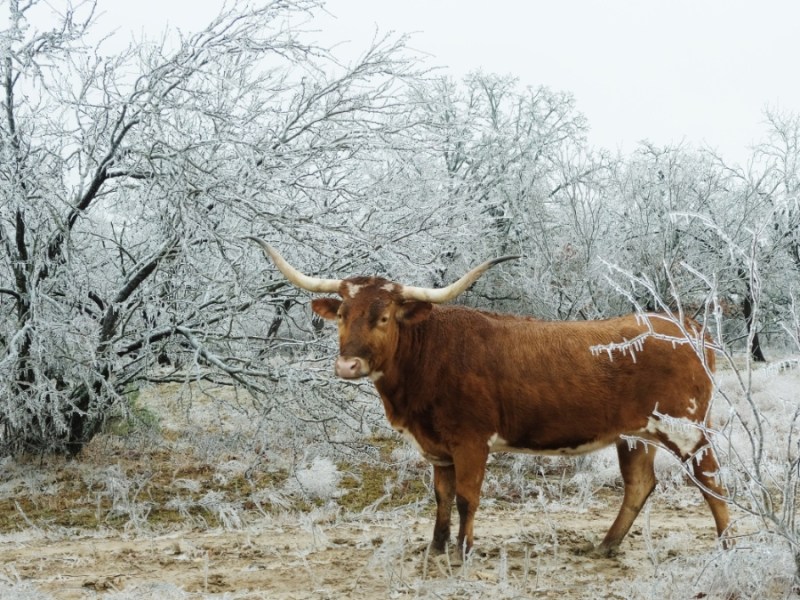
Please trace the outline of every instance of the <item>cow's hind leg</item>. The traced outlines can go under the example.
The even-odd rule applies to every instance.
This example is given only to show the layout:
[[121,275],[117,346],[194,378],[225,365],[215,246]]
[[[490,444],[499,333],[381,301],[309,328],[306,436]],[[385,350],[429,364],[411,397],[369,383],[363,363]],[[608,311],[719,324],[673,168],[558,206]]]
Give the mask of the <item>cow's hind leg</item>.
[[617,449],[620,467],[624,485],[624,495],[622,505],[617,516],[600,545],[592,552],[602,556],[608,556],[613,554],[630,528],[656,485],[656,480],[654,470],[654,461],[656,448],[641,441],[632,443],[622,440],[617,443]]
[[693,451],[688,453],[685,447],[680,446],[672,440],[669,433],[663,432],[659,437],[660,441],[676,455],[687,467],[690,462],[694,478],[694,483],[698,486],[712,513],[715,523],[717,534],[724,548],[730,547],[730,542],[726,537],[729,524],[729,514],[728,505],[724,498],[728,496],[725,488],[718,482],[717,478],[719,467],[715,454],[707,436],[703,433]]
[[694,478],[712,513],[715,523],[717,534],[721,541],[724,548],[728,548],[731,542],[725,538],[729,525],[729,516],[728,503],[723,499],[728,495],[725,489],[717,480],[717,475],[719,468],[712,446],[708,445],[699,451],[698,455],[691,458]]
[[456,491],[455,467],[453,465],[445,466],[434,465],[434,490],[437,508],[433,537],[430,548],[433,553],[438,554],[445,552],[447,544],[450,539],[450,529],[452,506]]

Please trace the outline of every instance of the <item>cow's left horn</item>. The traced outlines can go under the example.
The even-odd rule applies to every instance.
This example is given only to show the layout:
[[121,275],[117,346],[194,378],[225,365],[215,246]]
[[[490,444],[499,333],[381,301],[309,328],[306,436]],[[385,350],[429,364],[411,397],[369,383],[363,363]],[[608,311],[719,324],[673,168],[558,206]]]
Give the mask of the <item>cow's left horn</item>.
[[520,255],[509,255],[487,261],[473,268],[455,282],[444,288],[423,288],[408,286],[403,286],[401,292],[402,297],[409,300],[425,301],[438,304],[446,302],[458,296],[471,286],[480,276],[493,266],[506,261],[520,258]]
[[268,244],[259,238],[252,236],[247,236],[247,238],[259,244],[265,253],[275,264],[280,271],[286,278],[289,282],[300,288],[311,292],[326,293],[337,293],[341,284],[341,280],[335,279],[325,279],[308,276],[299,271],[293,267],[273,248]]

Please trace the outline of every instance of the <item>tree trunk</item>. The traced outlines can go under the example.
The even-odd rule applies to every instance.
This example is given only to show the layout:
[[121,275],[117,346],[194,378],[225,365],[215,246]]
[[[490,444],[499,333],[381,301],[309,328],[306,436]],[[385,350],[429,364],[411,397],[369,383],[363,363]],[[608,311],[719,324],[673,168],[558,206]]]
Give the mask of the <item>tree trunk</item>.
[[746,292],[743,302],[743,312],[747,328],[748,338],[750,341],[749,351],[754,362],[767,362],[761,346],[758,331],[754,329],[755,325],[754,318],[754,304],[752,292],[749,279],[744,277]]

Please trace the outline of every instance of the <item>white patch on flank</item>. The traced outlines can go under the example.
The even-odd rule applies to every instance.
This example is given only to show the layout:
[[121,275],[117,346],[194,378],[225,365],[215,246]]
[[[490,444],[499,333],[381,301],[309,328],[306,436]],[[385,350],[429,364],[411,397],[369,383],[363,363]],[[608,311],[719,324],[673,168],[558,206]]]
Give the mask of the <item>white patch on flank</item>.
[[496,433],[489,438],[488,443],[490,452],[504,452],[525,453],[539,455],[555,455],[568,456],[585,454],[599,450],[609,445],[609,442],[600,440],[586,443],[573,448],[569,447],[563,448],[540,450],[535,450],[510,446],[507,440],[504,439]]
[[347,283],[346,289],[349,297],[354,298],[359,292],[365,286],[351,283]]
[[697,423],[685,418],[665,417],[659,418],[649,417],[647,426],[644,431],[645,432],[653,435],[660,434],[677,447],[682,454],[688,455],[694,451],[703,438],[702,431]]
[[369,373],[368,377],[374,382],[376,382],[383,376],[383,372],[381,371],[374,371]]
[[690,415],[694,415],[697,411],[698,405],[696,398],[693,397],[689,399],[689,403],[688,412]]
[[385,284],[380,288],[388,292],[392,292],[395,290],[396,284],[391,282]]

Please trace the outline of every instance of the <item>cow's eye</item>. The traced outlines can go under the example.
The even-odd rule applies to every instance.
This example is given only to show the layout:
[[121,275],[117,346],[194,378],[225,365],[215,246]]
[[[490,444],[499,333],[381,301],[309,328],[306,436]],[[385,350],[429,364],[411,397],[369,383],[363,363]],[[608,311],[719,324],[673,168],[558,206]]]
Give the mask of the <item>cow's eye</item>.
[[389,314],[385,314],[380,317],[379,322],[380,325],[385,325],[389,322],[390,318]]

